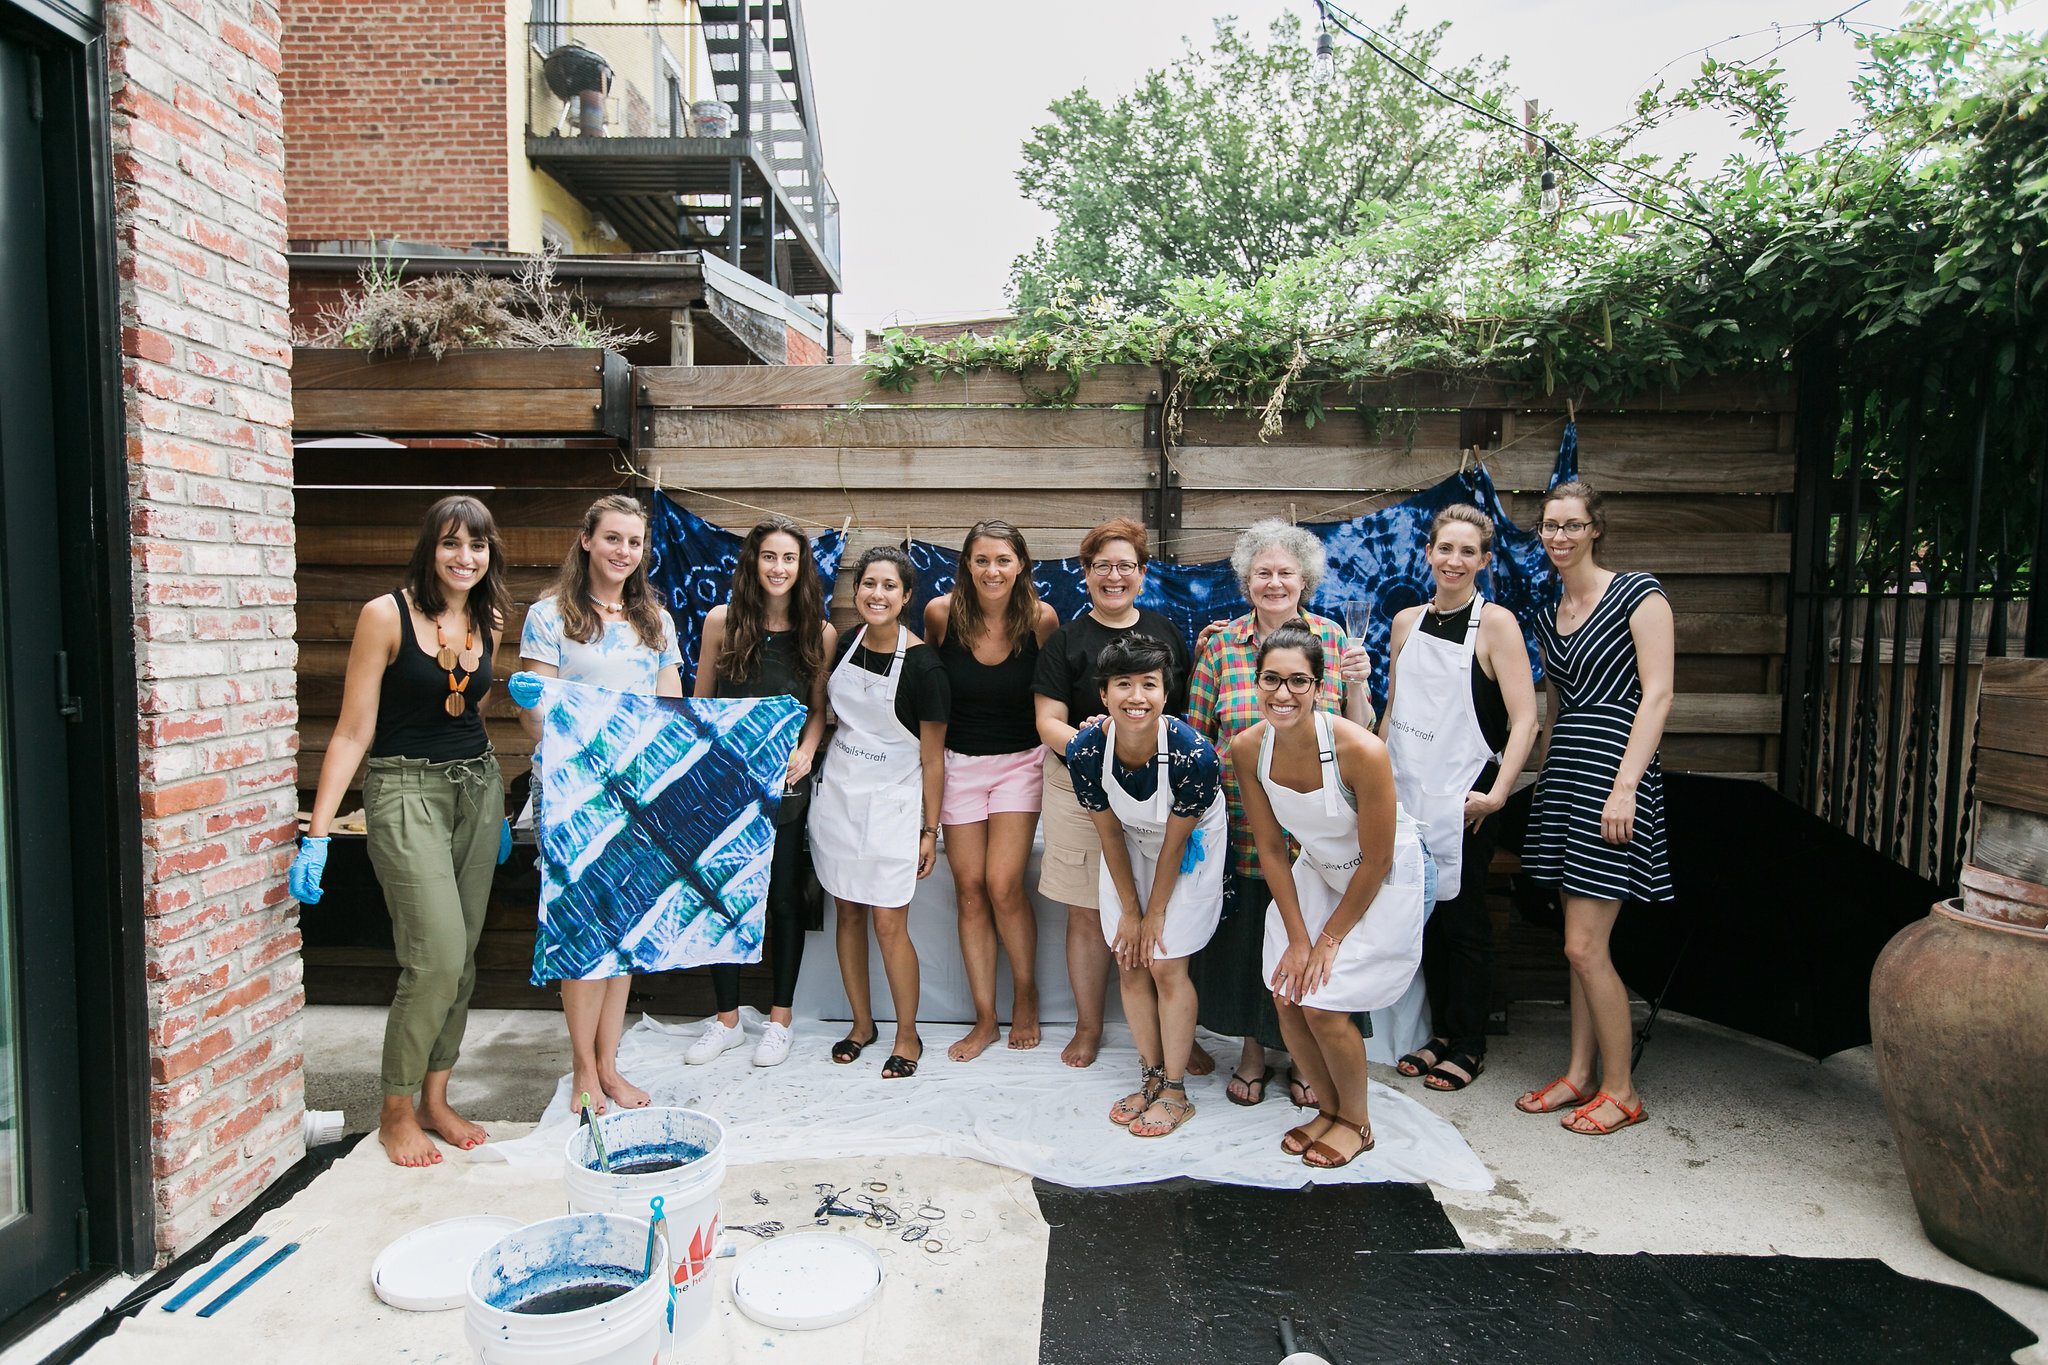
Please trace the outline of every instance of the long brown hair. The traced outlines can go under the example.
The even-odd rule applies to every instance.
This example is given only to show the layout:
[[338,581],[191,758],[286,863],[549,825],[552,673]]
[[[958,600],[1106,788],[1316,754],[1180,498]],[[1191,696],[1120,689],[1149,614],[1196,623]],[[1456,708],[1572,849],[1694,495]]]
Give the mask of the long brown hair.
[[447,605],[434,564],[439,542],[450,529],[487,541],[489,556],[484,574],[471,588],[465,605],[471,626],[489,651],[491,633],[503,624],[511,604],[505,578],[505,552],[500,532],[489,509],[476,498],[465,495],[452,495],[438,500],[428,509],[406,569],[405,586],[415,607],[430,619],[438,617]]
[[971,650],[984,629],[985,621],[979,595],[973,584],[968,561],[975,541],[992,538],[1008,545],[1020,561],[1019,573],[1011,588],[1002,626],[1014,657],[1035,632],[1038,598],[1033,580],[1033,566],[1024,537],[1016,527],[1003,520],[983,520],[971,527],[963,543],[950,596],[949,632]]
[[776,514],[762,519],[746,536],[737,558],[726,618],[726,638],[715,665],[718,677],[733,684],[749,682],[757,673],[766,629],[767,593],[761,582],[758,562],[762,545],[769,535],[780,533],[790,536],[799,548],[798,578],[790,593],[789,614],[797,645],[794,667],[801,684],[808,690],[825,669],[824,625],[825,615],[822,581],[809,542],[795,522]]
[[[604,516],[615,513],[640,519],[644,529],[649,523],[647,511],[634,497],[626,494],[610,494],[596,500],[585,513],[577,538],[571,544],[552,588],[565,637],[588,645],[603,636],[605,620],[591,607],[590,592],[589,551],[584,548],[584,539],[594,536]],[[621,588],[625,615],[642,645],[659,653],[668,642],[662,626],[660,606],[648,581],[644,544],[642,557]]]
[[1547,518],[1547,506],[1558,500],[1576,498],[1584,503],[1591,531],[1599,533],[1593,536],[1589,549],[1590,557],[1594,563],[1604,565],[1602,550],[1607,529],[1603,495],[1584,480],[1571,480],[1556,485],[1545,492],[1540,503],[1539,520]]

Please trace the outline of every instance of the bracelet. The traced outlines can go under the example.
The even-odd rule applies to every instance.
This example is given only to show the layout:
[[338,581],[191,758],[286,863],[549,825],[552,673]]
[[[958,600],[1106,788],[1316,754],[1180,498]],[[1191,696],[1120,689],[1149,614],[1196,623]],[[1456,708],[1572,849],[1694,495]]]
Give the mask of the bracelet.
[[1318,942],[1326,939],[1331,942],[1334,947],[1341,947],[1343,940],[1326,932],[1319,934]]
[[935,826],[920,827],[919,831],[921,836],[928,834],[935,836],[939,833],[939,827]]

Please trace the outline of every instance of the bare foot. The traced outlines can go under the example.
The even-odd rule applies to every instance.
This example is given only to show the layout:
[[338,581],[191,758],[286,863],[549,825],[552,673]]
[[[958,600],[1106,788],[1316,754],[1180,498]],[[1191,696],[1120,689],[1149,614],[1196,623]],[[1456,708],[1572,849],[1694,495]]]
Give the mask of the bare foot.
[[1217,1067],[1214,1059],[1198,1042],[1192,1045],[1188,1066],[1188,1075],[1205,1076],[1213,1073]]
[[1041,1029],[1038,1017],[1038,1003],[1035,990],[1027,996],[1021,995],[1013,1001],[1013,1020],[1007,1047],[1016,1050],[1026,1050],[1036,1048],[1041,1040]]
[[645,1091],[629,1082],[615,1068],[605,1072],[600,1072],[603,1093],[624,1109],[647,1107],[651,1102],[651,1097]]
[[977,1057],[1000,1036],[998,1026],[992,1021],[985,1022],[977,1021],[970,1033],[948,1048],[948,1057],[957,1062],[971,1061]]
[[1092,1065],[1098,1055],[1101,1039],[1101,1030],[1087,1031],[1077,1028],[1073,1037],[1062,1051],[1061,1060],[1070,1067],[1085,1068]]
[[[423,1101],[418,1108],[417,1119],[419,1126],[437,1134],[446,1141],[466,1151],[487,1141],[487,1134],[481,1126],[460,1117],[443,1101],[431,1104]],[[593,1108],[597,1098],[593,1094]]]
[[595,1071],[586,1072],[579,1069],[572,1071],[572,1084],[570,1094],[570,1107],[573,1115],[581,1117],[586,1100],[593,1115],[602,1116],[608,1112],[607,1094]]
[[391,1161],[402,1166],[418,1168],[440,1163],[444,1159],[438,1147],[422,1128],[409,1102],[401,1107],[387,1107],[380,1116],[379,1136]]

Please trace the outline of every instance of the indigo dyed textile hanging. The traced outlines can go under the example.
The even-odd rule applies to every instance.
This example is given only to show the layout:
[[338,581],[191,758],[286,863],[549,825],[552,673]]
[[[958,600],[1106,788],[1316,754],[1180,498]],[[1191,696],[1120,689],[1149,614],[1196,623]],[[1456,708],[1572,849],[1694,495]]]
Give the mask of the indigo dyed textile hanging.
[[542,885],[532,984],[760,960],[775,825],[788,757],[799,736],[807,708],[792,698],[730,699],[657,698],[546,678],[540,710],[543,731],[536,820]]
[[[704,619],[712,607],[726,603],[744,537],[713,526],[657,490],[653,493],[647,551],[649,579],[676,622],[684,692],[692,690]],[[846,539],[840,531],[828,531],[810,540],[811,551],[823,580],[824,602],[829,610]]]

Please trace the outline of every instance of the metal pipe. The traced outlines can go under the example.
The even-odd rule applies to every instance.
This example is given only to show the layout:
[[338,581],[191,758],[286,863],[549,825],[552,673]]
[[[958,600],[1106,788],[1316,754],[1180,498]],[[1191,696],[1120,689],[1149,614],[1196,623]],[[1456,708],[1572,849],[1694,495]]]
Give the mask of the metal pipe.
[[763,193],[763,237],[765,260],[764,278],[769,287],[779,287],[776,257],[776,241],[778,230],[775,178],[771,153],[771,173],[768,184]]
[[1851,598],[1859,556],[1862,458],[1867,426],[1868,392],[1856,392],[1852,409],[1847,476],[1847,504],[1845,514],[1835,523],[1838,542],[1836,574],[1828,595],[1836,604],[1839,619],[1836,634],[1834,708],[1826,731],[1830,749],[1826,815],[1838,828],[1849,829],[1844,796],[1852,726],[1850,720],[1850,644],[1852,636]]
[[[1891,627],[1892,659],[1885,751],[1885,782],[1883,848],[1888,855],[1899,860],[1900,804],[1906,757],[1901,748],[1905,741],[1906,701],[1905,672],[1907,645],[1909,590],[1917,531],[1918,464],[1921,435],[1921,405],[1924,400],[1927,375],[1923,370],[1910,388],[1907,408],[1901,517],[1893,597],[1894,610]],[[1909,784],[1902,790],[1910,794]]]
[[1941,512],[1937,509],[1934,519],[1932,560],[1922,564],[1927,585],[1919,653],[1915,668],[1915,751],[1911,835],[1907,865],[1914,870],[1935,871],[1927,857],[1934,836],[1930,814],[1935,804],[1934,774],[1937,757],[1942,620],[1941,577],[1945,549]]
[[825,313],[826,321],[826,337],[825,348],[826,364],[835,363],[836,337],[836,329],[834,321],[834,302],[836,295],[827,292]]
[[[736,72],[738,87],[735,134],[742,144],[750,147],[751,137],[752,48],[749,9],[751,0],[737,0]],[[733,267],[743,269],[743,179],[742,158],[736,157],[730,161],[729,189],[731,205],[731,217],[728,226],[728,258]]]
[[743,171],[740,157],[729,158],[729,190],[730,208],[727,226],[728,249],[728,260],[736,268],[743,268],[742,259],[743,248],[742,231],[742,219]]
[[1802,806],[1812,804],[1818,754],[1813,711],[1816,684],[1811,674],[1821,648],[1814,604],[1816,567],[1825,573],[1825,487],[1830,480],[1839,421],[1836,353],[1831,341],[1815,339],[1803,344],[1796,362],[1798,375],[1795,447],[1795,487],[1790,528],[1794,545],[1788,603],[1787,648],[1779,780],[1781,793]]
[[1961,845],[1966,829],[1961,808],[1964,766],[1970,730],[1968,702],[1981,504],[1989,416],[1995,380],[1988,366],[1982,373],[1978,393],[1978,415],[1972,448],[1961,577],[1958,594],[1957,640],[1950,702],[1949,735],[1943,798],[1941,884],[1952,885],[1960,869]]

